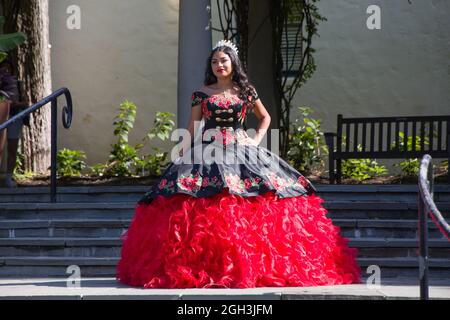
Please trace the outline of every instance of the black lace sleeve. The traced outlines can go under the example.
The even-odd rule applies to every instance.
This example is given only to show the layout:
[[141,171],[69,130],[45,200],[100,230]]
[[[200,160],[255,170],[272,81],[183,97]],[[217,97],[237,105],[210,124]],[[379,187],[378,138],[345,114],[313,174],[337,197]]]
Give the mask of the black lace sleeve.
[[205,100],[206,100],[208,96],[204,93],[200,91],[196,91],[194,92],[193,92],[191,100],[192,100],[192,102],[191,106],[193,107],[197,105],[202,103],[204,99]]

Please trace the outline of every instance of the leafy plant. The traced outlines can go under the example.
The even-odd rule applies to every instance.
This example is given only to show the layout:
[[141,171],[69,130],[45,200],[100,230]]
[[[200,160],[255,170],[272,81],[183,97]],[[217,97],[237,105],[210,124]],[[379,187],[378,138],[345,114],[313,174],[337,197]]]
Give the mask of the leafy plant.
[[147,175],[154,176],[160,176],[164,167],[162,164],[166,162],[168,156],[167,152],[163,152],[158,148],[153,148],[156,153],[152,155],[148,155],[139,160],[137,164],[137,172],[141,172],[142,176]]
[[25,155],[21,152],[19,151],[21,150],[18,146],[17,150],[16,161],[14,169],[14,172],[13,172],[15,176],[20,175],[25,173],[24,166],[25,159]]
[[[157,112],[156,117],[154,121],[154,125],[147,133],[143,140],[144,143],[153,139],[157,137],[158,138],[163,141],[168,140],[175,124],[173,120],[172,121],[173,114],[169,112]],[[154,154],[146,155],[139,163],[139,169],[143,172],[149,175],[158,176],[161,174],[161,171],[168,158],[168,152],[163,152],[160,148],[152,147],[152,150],[154,150]]]
[[[380,166],[375,159],[362,158],[364,159],[348,159],[342,161],[342,177],[347,178],[351,178],[361,182],[362,181],[386,174],[388,171],[385,166]],[[362,146],[358,143],[357,150],[362,152]],[[342,139],[345,141],[345,137]],[[345,146],[345,142],[343,143]]]
[[141,147],[140,145],[132,146],[126,143],[117,143],[113,145],[113,149],[109,157],[109,161],[108,165],[106,169],[105,175],[110,176],[132,176],[134,171],[134,167],[137,161],[139,161],[138,151]]
[[158,112],[154,121],[154,127],[149,130],[144,139],[150,140],[156,137],[163,141],[169,139],[171,131],[172,131],[175,124],[171,118],[175,115],[169,112]]
[[22,143],[19,139],[19,147],[17,148],[16,163],[15,165],[13,174],[16,181],[31,179],[39,175],[35,172],[29,171],[27,171],[23,168],[25,168],[24,161],[25,163],[25,157],[24,153],[21,152],[21,143]]
[[[420,167],[420,160],[417,158],[410,158],[393,165],[396,167],[400,167],[403,175],[409,177],[418,175]],[[391,145],[391,150],[405,150],[405,143],[408,152],[413,150],[413,136],[408,136],[406,140],[403,132],[399,131],[399,141],[398,146],[395,141]],[[415,150],[421,151],[421,140],[420,136],[416,136],[415,142],[416,146]],[[424,137],[424,145],[429,145],[429,141],[427,137]]]
[[440,162],[439,166],[444,169],[444,170],[448,172],[449,168],[449,163],[448,159],[446,160],[444,160]]
[[[0,63],[4,61],[7,57],[7,52],[12,50],[14,49],[26,41],[27,39],[26,35],[22,32],[14,32],[16,33],[5,34],[1,34],[0,37]],[[0,16],[0,29],[3,29],[3,26],[5,22],[5,18],[4,16]]]
[[114,133],[118,140],[112,147],[109,158],[106,164],[97,164],[91,168],[93,173],[100,176],[114,176],[119,177],[150,174],[151,175],[158,175],[168,156],[168,152],[161,152],[160,148],[152,147],[156,154],[145,155],[141,155],[140,152],[147,142],[155,138],[162,140],[168,139],[175,123],[171,119],[174,115],[169,112],[157,112],[153,127],[147,132],[141,143],[137,144],[133,146],[129,144],[129,133],[133,128],[136,117],[137,106],[132,102],[125,100],[120,106],[119,113],[115,118],[113,125],[115,126]]
[[103,176],[106,169],[107,169],[107,165],[105,164],[101,164],[101,163],[90,167],[91,173],[97,176],[103,177],[101,176]]
[[134,146],[129,145],[128,140],[129,134],[134,125],[137,107],[134,103],[126,100],[119,106],[119,113],[115,118],[113,125],[115,126],[114,133],[118,140],[112,147],[107,164],[103,166],[101,165],[95,165],[96,174],[110,176],[132,176],[135,164],[139,159],[138,152],[143,146],[141,143]]
[[81,171],[86,167],[85,158],[86,160],[85,152],[77,150],[72,150],[65,148],[61,150],[58,150],[57,157],[57,174],[64,177],[75,176],[81,176]]
[[21,173],[14,173],[14,179],[17,181],[23,180],[32,179],[38,176],[39,175],[35,172],[29,171],[25,171]]
[[311,108],[305,107],[298,107],[299,112],[303,119],[295,119],[295,122],[291,124],[292,128],[289,140],[289,149],[287,155],[288,162],[300,171],[308,173],[311,171],[314,165],[319,164],[323,165],[323,154],[327,154],[328,150],[323,138],[323,133],[320,128],[321,120],[318,120],[308,117],[311,113],[315,112]]

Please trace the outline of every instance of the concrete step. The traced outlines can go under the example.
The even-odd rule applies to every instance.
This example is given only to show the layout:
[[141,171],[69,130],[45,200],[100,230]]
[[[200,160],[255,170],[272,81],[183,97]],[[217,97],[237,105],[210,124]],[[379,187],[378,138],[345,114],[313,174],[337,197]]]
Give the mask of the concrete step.
[[[3,203],[0,210],[0,219],[8,220],[17,219],[62,219],[66,217],[81,219],[131,219],[136,205],[135,203],[125,202],[121,203]],[[417,219],[418,212],[417,203],[410,203],[386,202],[380,203],[369,201],[333,201],[322,203],[328,212],[329,218],[338,219]],[[450,202],[435,202],[438,208],[446,219],[450,219]]]
[[[412,257],[379,258],[369,258],[358,258],[358,263],[361,268],[362,274],[365,277],[369,276],[374,274],[373,269],[368,269],[368,267],[378,266],[381,274],[380,275],[382,279],[391,278],[400,278],[419,279],[419,259]],[[428,258],[429,278],[431,279],[450,279],[450,259]]]
[[[337,218],[333,220],[333,224],[340,227],[340,234],[347,238],[395,238],[399,239],[412,238],[418,238],[418,224],[417,220],[385,219],[374,220],[370,219],[341,219]],[[428,234],[430,239],[446,239],[435,224],[431,221],[428,222]]]
[[10,256],[49,257],[120,257],[122,241],[118,238],[22,238],[20,239],[0,239],[0,256]]
[[[374,238],[354,239],[350,238],[348,243],[350,247],[358,248],[358,258],[399,258],[406,257],[417,258],[419,254],[418,250],[419,244],[418,239],[407,239],[385,238],[387,239]],[[432,258],[447,259],[450,263],[450,242],[446,239],[430,239],[428,242],[428,256]]]
[[0,221],[0,239],[5,238],[47,237],[54,238],[52,237],[73,238],[79,237],[86,238],[119,237],[129,227],[130,219],[121,220],[121,219],[110,220],[102,219],[74,219],[66,220],[4,220]]
[[[73,219],[46,220],[0,220],[0,239],[5,238],[48,237],[61,237],[74,238],[78,237],[89,238],[112,237],[119,237],[129,226],[132,220],[128,219]],[[340,227],[341,233],[344,237],[351,238],[417,238],[418,234],[418,224],[416,220],[381,220],[359,219],[333,219],[333,224]],[[445,238],[433,222],[429,221],[429,237],[433,239]]]
[[[369,201],[332,201],[323,203],[324,207],[328,210],[328,217],[333,219],[337,218],[344,219],[417,219],[418,215],[418,206],[417,202],[407,202],[403,203],[397,202],[380,202],[380,203]],[[435,202],[437,207],[446,219],[450,219],[450,202]]]
[[[120,256],[122,242],[119,237],[109,238],[45,238],[37,238],[14,238],[0,239],[0,256],[30,256],[41,257],[45,256],[54,257],[116,257]],[[368,238],[360,239],[350,238],[348,243],[350,247],[358,248],[358,256],[362,258],[383,258],[406,257],[418,257],[418,239],[372,238]],[[434,258],[446,258],[450,260],[450,242],[446,239],[432,239],[428,241],[429,251],[429,257]]]
[[123,202],[125,203],[3,203],[0,210],[0,220],[26,219],[29,220],[33,219],[38,220],[61,219],[69,217],[72,219],[131,219],[134,213],[135,203]]
[[[315,185],[318,191],[318,195],[328,201],[341,200],[350,201],[399,202],[417,202],[418,185]],[[151,186],[102,186],[58,187],[57,202],[86,202],[90,203],[95,202],[107,203],[116,202],[135,202],[142,197],[145,193],[149,191]],[[19,203],[50,202],[50,191],[49,187],[22,187],[12,189],[0,188],[0,203],[8,203],[15,202]],[[441,202],[450,202],[450,185],[436,185],[434,189],[434,200]]]
[[[17,277],[50,277],[54,276],[61,277],[67,277],[74,273],[67,268],[71,265],[79,268],[81,277],[102,276],[115,276],[118,257],[14,257],[0,257],[0,278]],[[361,275],[364,280],[374,274],[373,267],[375,266],[379,267],[381,281],[388,281],[388,279],[402,278],[418,280],[419,276],[418,258],[357,258],[358,262],[361,268]],[[429,279],[450,279],[450,259],[429,259]]]
[[[136,202],[151,188],[146,186],[87,186],[85,187],[57,187],[57,202],[99,202],[103,203],[120,202]],[[24,187],[22,188],[16,188],[12,189],[0,188],[0,203],[25,203],[43,203],[50,202],[50,187]]]
[[74,274],[69,267],[72,266],[79,268],[81,277],[100,276],[100,277],[111,276],[115,276],[118,257],[0,257],[0,277],[6,278],[9,277],[24,277],[24,275],[31,277],[50,277],[54,276],[63,277],[68,277]]
[[[418,187],[415,183],[414,185],[318,185],[317,188],[319,195],[328,201],[337,200],[362,201],[393,202],[417,202]],[[439,185],[435,185],[434,192],[434,201],[450,201],[450,184],[441,184]]]

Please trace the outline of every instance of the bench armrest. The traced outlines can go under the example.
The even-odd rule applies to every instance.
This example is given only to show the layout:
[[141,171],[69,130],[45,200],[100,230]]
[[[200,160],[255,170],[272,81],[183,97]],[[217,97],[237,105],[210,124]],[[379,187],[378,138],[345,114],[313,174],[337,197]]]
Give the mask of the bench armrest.
[[337,135],[336,133],[332,132],[325,132],[324,134],[326,145],[327,143],[328,148],[330,153],[333,152],[334,148],[334,137],[338,136]]

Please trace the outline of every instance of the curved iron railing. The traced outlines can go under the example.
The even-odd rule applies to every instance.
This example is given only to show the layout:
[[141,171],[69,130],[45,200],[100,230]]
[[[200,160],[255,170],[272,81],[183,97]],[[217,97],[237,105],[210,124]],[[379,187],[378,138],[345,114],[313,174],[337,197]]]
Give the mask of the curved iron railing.
[[68,129],[71,125],[73,112],[72,107],[72,100],[70,92],[67,88],[61,88],[59,89],[30,107],[16,115],[4,123],[0,125],[0,131],[6,128],[18,120],[25,117],[51,102],[51,175],[50,200],[52,203],[56,202],[56,186],[57,182],[56,169],[57,141],[57,98],[62,95],[65,95],[67,105],[62,108],[62,121],[64,128]]
[[433,193],[434,181],[431,155],[425,154],[422,158],[421,162],[418,182],[419,192],[419,203],[418,207],[419,211],[419,269],[420,291],[420,300],[429,300],[428,279],[428,215],[429,214],[433,221],[444,235],[450,240],[450,226],[446,221],[436,206],[433,199]]

